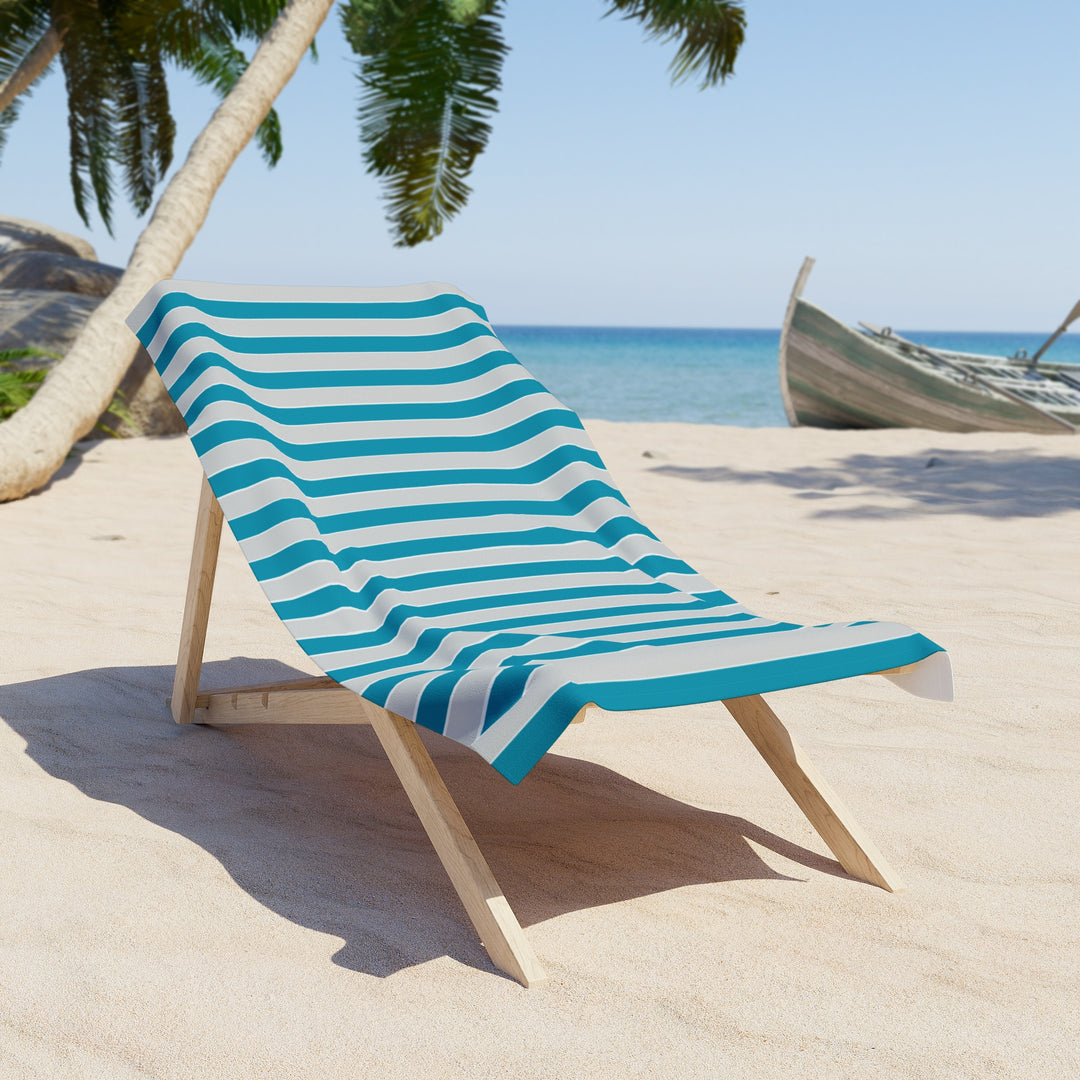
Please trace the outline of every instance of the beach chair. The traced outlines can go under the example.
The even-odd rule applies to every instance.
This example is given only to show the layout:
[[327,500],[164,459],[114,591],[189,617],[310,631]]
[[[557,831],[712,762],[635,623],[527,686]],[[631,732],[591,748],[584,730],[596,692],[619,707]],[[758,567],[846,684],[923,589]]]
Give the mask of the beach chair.
[[[865,621],[805,627],[755,617],[673,554],[635,515],[615,486],[574,412],[562,405],[499,343],[481,306],[453,288],[436,284],[380,289],[246,287],[166,281],[151,290],[128,319],[183,414],[204,472],[171,710],[178,723],[370,723],[401,781],[495,966],[529,986],[545,974],[417,733],[417,723],[471,748],[517,784],[588,705],[619,711],[722,701],[848,873],[892,891],[899,880],[761,697],[764,692],[880,672],[912,693],[951,698],[949,659],[937,644],[901,625]],[[271,606],[326,676],[270,685],[202,689],[199,678],[222,521],[227,520]]]

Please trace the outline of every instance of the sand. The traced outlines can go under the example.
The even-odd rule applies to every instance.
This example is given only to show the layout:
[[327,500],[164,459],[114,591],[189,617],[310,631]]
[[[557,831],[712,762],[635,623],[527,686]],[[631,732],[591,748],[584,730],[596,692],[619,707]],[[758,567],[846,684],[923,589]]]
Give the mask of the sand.
[[[106,441],[85,449],[43,493],[0,508],[4,574],[0,615],[0,1078],[211,1078],[666,1077],[936,1078],[1059,1077],[1080,1073],[1080,739],[1080,438],[726,428],[595,423],[589,429],[636,510],[676,551],[757,613],[810,622],[873,617],[905,622],[949,648],[957,678],[954,704],[913,698],[878,676],[770,695],[772,704],[909,886],[896,895],[848,878],[720,705],[638,714],[589,713],[516,789],[469,752],[435,737],[425,738],[551,979],[527,991],[492,968],[369,728],[305,726],[220,729],[174,726],[164,706],[175,658],[200,472],[187,438]],[[231,537],[224,539],[203,683],[231,685],[313,669],[273,616]]]

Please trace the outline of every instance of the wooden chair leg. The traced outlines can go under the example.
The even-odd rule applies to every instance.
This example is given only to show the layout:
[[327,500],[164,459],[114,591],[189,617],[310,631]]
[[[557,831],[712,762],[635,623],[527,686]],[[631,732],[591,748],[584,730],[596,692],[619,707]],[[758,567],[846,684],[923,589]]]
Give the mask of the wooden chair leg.
[[180,645],[170,706],[175,721],[182,724],[193,723],[212,592],[224,515],[208,481],[204,475],[201,492],[185,604]]
[[414,723],[382,709],[372,709],[369,714],[371,723],[494,965],[528,987],[548,978],[534,952],[419,736]]
[[872,841],[856,823],[834,791],[806,758],[783,724],[760,695],[725,700],[724,704],[846,871],[850,874],[892,892],[902,891],[904,886]]

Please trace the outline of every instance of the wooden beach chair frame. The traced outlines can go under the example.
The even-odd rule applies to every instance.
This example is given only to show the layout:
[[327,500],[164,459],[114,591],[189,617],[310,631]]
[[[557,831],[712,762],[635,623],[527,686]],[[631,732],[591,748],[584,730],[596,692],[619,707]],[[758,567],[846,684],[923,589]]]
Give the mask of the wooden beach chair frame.
[[[327,676],[256,686],[201,691],[199,681],[224,515],[205,475],[199,504],[173,692],[168,704],[176,723],[219,725],[258,723],[371,724],[494,965],[527,987],[547,978],[542,967],[419,736],[415,723],[365,700]],[[847,872],[889,891],[900,891],[904,885],[760,695],[724,700],[726,707]],[[584,708],[573,722],[584,719]],[[900,667],[881,674],[908,670]]]

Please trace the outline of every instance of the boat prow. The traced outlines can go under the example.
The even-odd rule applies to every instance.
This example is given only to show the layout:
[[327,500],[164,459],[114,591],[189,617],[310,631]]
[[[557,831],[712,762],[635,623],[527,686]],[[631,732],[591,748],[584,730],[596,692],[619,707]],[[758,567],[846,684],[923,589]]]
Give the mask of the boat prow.
[[946,431],[1017,431],[1041,433],[1075,433],[1080,425],[1080,369],[1068,370],[1069,365],[1034,365],[1022,359],[985,356],[934,349],[910,342],[889,330],[862,324],[867,332],[852,329],[800,296],[814,261],[808,258],[801,268],[788,305],[781,334],[779,365],[782,396],[790,424],[832,428],[915,427]]

